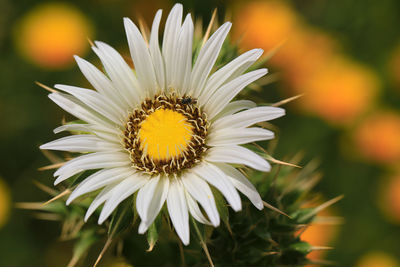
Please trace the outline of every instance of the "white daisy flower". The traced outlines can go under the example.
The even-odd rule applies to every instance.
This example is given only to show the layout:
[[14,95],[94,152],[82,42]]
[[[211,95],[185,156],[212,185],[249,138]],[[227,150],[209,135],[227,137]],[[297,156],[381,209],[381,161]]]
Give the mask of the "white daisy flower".
[[98,222],[103,223],[123,200],[137,192],[136,208],[141,220],[138,233],[144,233],[153,222],[165,203],[176,232],[186,246],[189,242],[189,214],[200,223],[219,226],[220,218],[210,185],[219,190],[236,212],[242,209],[241,200],[237,190],[244,194],[259,209],[263,209],[263,203],[256,189],[241,172],[233,166],[244,165],[265,172],[270,171],[270,165],[263,157],[240,145],[274,138],[273,132],[257,127],[249,127],[259,122],[271,120],[284,115],[284,109],[266,106],[256,107],[256,103],[246,100],[231,101],[243,88],[267,73],[266,68],[244,73],[262,54],[262,49],[254,49],[239,56],[218,70],[211,72],[231,25],[230,21],[224,24],[206,41],[193,64],[193,22],[189,13],[182,23],[183,8],[181,4],[175,4],[167,19],[161,49],[158,37],[162,10],[156,12],[148,44],[143,37],[135,24],[128,18],[123,19],[130,50],[135,69],[131,69],[118,52],[105,43],[97,42],[92,48],[99,57],[105,69],[105,74],[82,58],[76,57],[80,70],[96,90],[64,85],[54,85],[60,92],[51,93],[49,97],[59,106],[86,123],[68,124],[56,128],[55,133],[68,131],[85,133],[65,137],[42,145],[41,149],[77,152],[84,154],[67,162],[55,172],[55,185],[85,170],[97,170],[78,185],[67,200],[67,204],[85,194],[102,189],[88,208],[85,220],[100,206],[104,204]]

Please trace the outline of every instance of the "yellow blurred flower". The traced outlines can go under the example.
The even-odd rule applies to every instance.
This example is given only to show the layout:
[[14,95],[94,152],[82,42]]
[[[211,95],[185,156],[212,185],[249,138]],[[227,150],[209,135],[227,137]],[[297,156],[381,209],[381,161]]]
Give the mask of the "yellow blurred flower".
[[363,66],[339,56],[330,60],[326,65],[313,73],[313,75],[304,80],[303,84],[298,86],[300,91],[306,94],[300,104],[307,110],[335,124],[348,124],[352,122],[371,107],[379,87],[379,81],[375,74],[370,70]]
[[17,24],[15,28],[15,37],[16,45],[21,54],[34,63],[42,67],[49,68],[65,68],[73,62],[73,54],[83,55],[89,47],[88,38],[92,38],[92,28],[91,24],[85,16],[76,8],[68,4],[58,3],[50,3],[41,5],[33,9],[24,16]]
[[246,3],[246,5],[237,7],[240,9],[234,21],[238,22],[233,34],[235,38],[240,40],[240,45],[245,49],[249,49],[254,47],[258,47],[268,51],[279,45],[290,37],[296,26],[296,17],[292,9],[283,1],[256,1],[254,2]]
[[376,252],[370,252],[365,255],[360,259],[356,265],[356,267],[400,267],[399,263],[398,263],[394,257],[386,253],[382,252],[374,251]]
[[1,228],[5,225],[9,218],[11,201],[10,191],[7,185],[4,180],[0,178],[0,228]]
[[366,159],[380,163],[391,164],[400,164],[400,115],[393,112],[388,112],[380,111],[364,119],[355,131],[353,137],[359,151]]
[[387,181],[385,180],[380,191],[379,200],[381,208],[387,218],[392,222],[400,224],[400,171],[399,174],[393,176]]

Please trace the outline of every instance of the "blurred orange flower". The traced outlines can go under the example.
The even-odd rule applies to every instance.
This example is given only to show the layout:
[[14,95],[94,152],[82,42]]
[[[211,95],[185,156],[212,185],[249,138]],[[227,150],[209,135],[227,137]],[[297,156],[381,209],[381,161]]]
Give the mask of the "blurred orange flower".
[[22,55],[34,63],[42,67],[49,68],[63,68],[69,66],[73,61],[73,54],[84,54],[89,47],[88,38],[92,38],[92,28],[91,24],[85,16],[76,8],[68,4],[56,3],[50,3],[41,5],[33,9],[20,20],[15,28],[15,39],[17,47]]
[[335,43],[330,37],[314,29],[304,27],[293,34],[271,59],[271,63],[281,68],[283,68],[284,72],[283,74],[286,82],[295,94],[299,94],[304,93],[301,87],[305,82],[315,75],[315,73],[329,64],[335,55]]
[[370,252],[365,255],[360,259],[356,265],[356,267],[399,267],[400,265],[399,264],[394,257],[386,253],[382,252],[374,251],[376,252]]
[[377,77],[372,71],[365,67],[339,56],[330,60],[325,66],[314,72],[312,76],[307,78],[300,87],[300,91],[306,94],[301,104],[305,109],[320,116],[325,119],[335,124],[347,124],[352,122],[363,113],[371,106],[379,87],[379,82]]
[[395,223],[400,223],[400,173],[388,179],[388,181],[384,181],[381,190],[379,197],[380,205],[386,217],[391,221]]
[[393,112],[378,112],[368,117],[359,125],[354,134],[354,140],[360,152],[366,159],[380,163],[391,164],[400,164],[400,115]]
[[[240,44],[243,48],[260,47],[267,52],[279,47],[275,54],[268,63],[283,70],[283,76],[292,94],[307,94],[299,103],[304,110],[317,115],[334,124],[343,125],[351,123],[371,106],[377,91],[380,85],[377,76],[371,70],[340,55],[333,38],[303,23],[298,15],[285,1],[271,1],[262,2],[256,1],[242,6],[235,19],[239,22],[233,35],[240,40]],[[240,35],[244,35],[241,40]]]
[[240,11],[234,19],[237,23],[233,33],[234,37],[240,40],[240,44],[243,48],[248,49],[258,47],[268,51],[276,47],[289,38],[294,31],[296,26],[296,17],[292,9],[283,1],[255,1],[240,7]]
[[[331,243],[335,233],[335,226],[330,225],[318,224],[311,224],[305,231],[301,236],[303,240],[307,242],[313,246],[326,246]],[[310,252],[307,256],[308,259],[313,260],[319,260],[323,259],[325,251],[323,250],[317,250]]]
[[[325,209],[318,214],[320,221],[317,220],[307,227],[307,228],[301,235],[301,239],[306,242],[307,242],[311,245],[316,247],[321,246],[328,246],[331,244],[338,232],[338,224],[330,221],[329,218],[332,218],[333,214],[330,209]],[[323,259],[326,250],[315,250],[307,255],[307,258],[311,260],[319,260]],[[326,222],[322,219],[327,218],[329,219]]]
[[5,225],[8,220],[10,211],[11,200],[10,199],[10,191],[7,185],[4,180],[0,178],[0,228],[1,228]]

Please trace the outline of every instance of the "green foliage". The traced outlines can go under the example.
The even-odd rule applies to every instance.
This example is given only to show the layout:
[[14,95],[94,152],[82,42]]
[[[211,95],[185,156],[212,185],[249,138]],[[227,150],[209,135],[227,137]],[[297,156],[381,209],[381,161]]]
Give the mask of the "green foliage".
[[84,230],[81,231],[76,241],[73,249],[73,253],[71,261],[77,261],[83,257],[88,251],[91,247],[93,245],[98,241],[98,236],[96,235],[96,231],[93,227],[92,229]]
[[[312,176],[303,176],[307,169],[299,171],[291,167],[277,167],[273,170],[278,173],[274,178],[272,174],[264,174],[252,173],[257,177],[259,189],[265,187],[263,198],[282,210],[290,213],[290,218],[267,208],[259,212],[249,201],[244,200],[243,210],[237,213],[229,209],[229,225],[223,225],[213,230],[211,235],[206,241],[213,261],[216,266],[300,266],[309,263],[306,257],[313,249],[308,243],[301,241],[300,236],[301,230],[315,217],[311,215],[306,223],[303,216],[312,213],[313,209],[301,208],[311,196],[308,192],[310,186],[305,186],[302,191],[298,186],[288,190],[293,182],[304,185]],[[203,254],[200,261],[199,266],[208,262]]]

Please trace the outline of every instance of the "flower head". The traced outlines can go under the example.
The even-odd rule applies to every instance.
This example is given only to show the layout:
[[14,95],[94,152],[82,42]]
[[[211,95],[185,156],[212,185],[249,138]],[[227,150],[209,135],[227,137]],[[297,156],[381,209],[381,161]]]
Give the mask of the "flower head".
[[48,95],[55,103],[85,123],[72,123],[58,127],[55,132],[68,131],[81,133],[59,139],[41,146],[46,149],[84,153],[66,163],[55,172],[56,184],[86,170],[97,170],[79,184],[69,197],[67,204],[84,194],[102,189],[89,206],[85,219],[104,203],[98,222],[103,223],[120,203],[137,191],[136,208],[141,220],[139,232],[144,233],[153,222],[166,202],[169,215],[176,231],[184,244],[189,244],[189,214],[201,223],[219,226],[220,220],[210,184],[220,191],[235,211],[241,210],[241,201],[237,190],[245,194],[258,209],[263,209],[263,203],[257,191],[244,175],[231,164],[244,165],[262,171],[270,171],[270,165],[264,158],[241,145],[256,141],[272,139],[275,134],[265,129],[250,126],[262,121],[270,120],[284,115],[284,109],[269,106],[256,107],[255,103],[245,100],[231,101],[243,88],[267,73],[266,68],[244,73],[262,54],[261,48],[246,52],[216,71],[212,70],[231,25],[227,21],[205,43],[193,64],[193,22],[189,13],[182,23],[182,5],[176,4],[167,18],[161,49],[159,45],[158,34],[162,11],[156,12],[148,44],[133,22],[125,17],[124,22],[130,50],[135,67],[134,72],[115,50],[102,42],[95,42],[94,51],[102,61],[106,74],[102,72],[83,59],[75,57],[80,69],[96,90],[63,85],[54,85],[57,89],[66,93],[57,92]]

